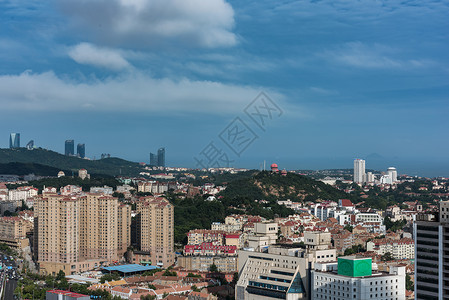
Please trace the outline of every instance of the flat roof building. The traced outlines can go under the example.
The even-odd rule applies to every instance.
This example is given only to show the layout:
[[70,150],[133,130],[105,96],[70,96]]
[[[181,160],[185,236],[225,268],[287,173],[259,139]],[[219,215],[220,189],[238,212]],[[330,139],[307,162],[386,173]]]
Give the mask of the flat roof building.
[[338,262],[317,263],[311,272],[311,299],[344,300],[370,300],[374,299],[391,300],[405,300],[405,267],[399,266],[391,266],[389,273],[383,272],[379,272],[373,268],[372,259],[363,257],[348,256],[338,258]]

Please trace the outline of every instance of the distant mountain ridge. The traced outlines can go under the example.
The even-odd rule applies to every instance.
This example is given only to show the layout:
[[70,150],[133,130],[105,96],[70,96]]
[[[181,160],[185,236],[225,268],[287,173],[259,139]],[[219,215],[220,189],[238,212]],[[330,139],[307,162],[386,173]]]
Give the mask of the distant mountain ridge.
[[[83,159],[72,156],[66,156],[56,152],[39,148],[38,149],[28,150],[25,148],[19,148],[17,149],[0,149],[0,164],[18,163],[37,164],[52,167],[59,170],[66,170],[76,172],[80,169],[84,168],[91,174],[102,174],[114,176],[120,175],[127,176],[136,176],[144,169],[137,163],[118,158],[107,158],[99,160],[93,160]],[[57,176],[57,172],[53,175],[53,176]]]

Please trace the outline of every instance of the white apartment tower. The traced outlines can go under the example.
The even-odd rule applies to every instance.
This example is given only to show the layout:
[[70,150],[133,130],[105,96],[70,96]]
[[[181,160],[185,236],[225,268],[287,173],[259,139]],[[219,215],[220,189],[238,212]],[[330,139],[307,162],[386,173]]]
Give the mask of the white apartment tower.
[[354,177],[353,181],[356,183],[363,183],[365,178],[365,160],[359,159],[355,159],[354,162]]
[[396,168],[392,167],[389,167],[387,170],[387,172],[391,179],[392,183],[397,182],[397,172]]

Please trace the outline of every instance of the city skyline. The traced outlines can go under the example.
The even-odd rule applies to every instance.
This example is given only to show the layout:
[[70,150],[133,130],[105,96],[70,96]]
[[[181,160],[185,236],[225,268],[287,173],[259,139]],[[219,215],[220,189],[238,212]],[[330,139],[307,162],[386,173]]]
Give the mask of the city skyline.
[[[238,116],[250,127],[255,123],[244,115],[244,108],[263,91],[282,109],[283,115],[266,129],[252,128],[258,139],[239,156],[226,149],[235,166],[256,168],[263,160],[276,161],[292,169],[348,167],[352,159],[377,153],[390,163],[379,162],[375,168],[382,169],[395,164],[403,173],[448,176],[449,160],[447,154],[449,143],[444,137],[448,126],[447,75],[448,66],[446,34],[448,7],[444,2],[402,3],[383,3],[294,1],[274,4],[268,1],[248,2],[213,0],[207,4],[187,5],[159,20],[145,3],[128,6],[114,0],[110,3],[101,2],[94,10],[105,11],[103,4],[113,7],[114,15],[100,13],[95,20],[91,19],[92,4],[82,5],[71,0],[63,3],[31,1],[26,3],[5,1],[0,4],[0,16],[4,29],[0,34],[2,70],[0,74],[0,97],[3,112],[2,125],[6,132],[21,132],[26,140],[34,139],[37,146],[63,152],[61,141],[69,137],[89,145],[89,157],[99,157],[102,152],[134,161],[148,161],[148,149],[164,144],[170,151],[170,164],[194,167],[194,157]],[[182,20],[191,25],[168,34],[164,27]],[[113,26],[114,21],[133,20],[124,32]],[[1,141],[0,147],[7,147],[7,141]],[[195,12],[188,10],[190,6],[198,8]],[[16,124],[19,113],[22,121]],[[167,4],[157,3],[161,9]]]
[[[192,162],[187,162],[174,159],[179,164],[174,164],[165,165],[165,147],[160,147],[156,154],[150,152],[149,159],[136,160],[126,157],[112,156],[136,162],[143,162],[151,166],[187,167],[195,169],[200,167]],[[314,170],[337,169],[351,169],[348,164],[350,159],[347,157],[340,157],[334,161],[333,164],[327,165],[322,164],[301,166],[296,168],[294,166],[298,164],[283,163],[284,167],[289,170],[306,170],[310,169]],[[398,163],[397,156],[391,159],[385,158],[376,153],[365,156],[369,159],[369,170],[375,170],[384,173],[380,170],[390,168],[393,163]],[[441,173],[440,170],[424,169],[425,171],[413,169],[409,167],[410,161],[401,166],[401,173],[395,173],[395,177],[402,174],[406,175],[432,177],[448,177],[445,172]],[[60,152],[53,149],[43,148],[50,150],[66,155],[75,155],[75,144],[74,140],[66,140],[64,151]],[[102,159],[104,154],[96,156],[86,157],[85,152],[85,143],[78,143],[76,151],[76,156],[81,158],[96,159]],[[253,160],[252,164],[245,163],[240,165],[233,165],[230,167],[253,169],[263,169],[263,162],[257,160]],[[365,180],[363,176],[367,175],[366,180],[374,175],[370,172],[363,172],[361,182]],[[33,147],[25,147],[29,150],[41,147],[34,145],[34,139],[28,143]],[[276,163],[283,158],[276,157],[271,160]],[[356,161],[360,160],[366,162],[362,159],[358,158],[354,160],[354,167],[356,166]],[[386,174],[392,176],[390,172],[387,170]],[[67,154],[67,151],[72,152],[74,154]],[[318,162],[322,159],[316,159]],[[20,133],[18,133],[20,138]],[[10,141],[12,133],[10,136]],[[355,170],[356,168],[351,168]]]

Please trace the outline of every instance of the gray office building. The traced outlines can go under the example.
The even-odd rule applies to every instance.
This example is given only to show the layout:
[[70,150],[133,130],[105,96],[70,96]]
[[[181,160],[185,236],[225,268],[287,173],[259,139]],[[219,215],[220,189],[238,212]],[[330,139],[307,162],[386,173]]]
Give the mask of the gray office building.
[[165,167],[165,148],[163,147],[158,149],[157,154],[151,153],[150,154],[150,166]]
[[165,148],[163,147],[158,149],[158,155],[157,153],[158,159],[158,166],[161,167],[165,167]]
[[75,151],[74,153],[74,140],[66,140],[65,143],[65,155],[74,155]]
[[153,153],[150,153],[150,166],[157,166],[158,164],[158,155]]
[[415,299],[420,300],[435,299],[449,299],[449,201],[440,201],[440,206],[439,213],[418,214],[414,226],[415,252]]
[[83,144],[79,143],[77,146],[77,156],[81,158],[85,158],[85,144]]
[[10,149],[19,148],[20,148],[20,133],[12,133],[10,134],[9,147]]

